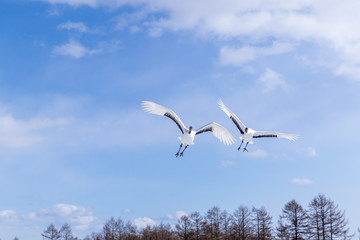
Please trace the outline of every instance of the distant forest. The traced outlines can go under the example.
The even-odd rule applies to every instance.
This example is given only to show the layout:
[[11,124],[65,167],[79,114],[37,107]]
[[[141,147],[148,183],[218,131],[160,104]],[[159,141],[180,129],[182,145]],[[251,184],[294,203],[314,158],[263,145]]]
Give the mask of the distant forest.
[[[339,209],[337,204],[323,194],[319,194],[311,200],[306,209],[295,200],[292,200],[285,204],[279,217],[275,223],[273,219],[264,207],[258,208],[252,207],[240,206],[232,213],[222,210],[218,207],[213,207],[203,214],[196,212],[181,217],[175,226],[166,223],[139,229],[130,221],[125,223],[121,218],[116,219],[112,217],[106,222],[100,232],[93,232],[82,240],[221,240],[265,240],[280,239],[287,240],[291,239],[295,240],[306,239],[313,240],[354,239],[355,233],[350,232],[347,219],[345,217],[345,212]],[[51,223],[41,234],[42,239],[47,240],[80,240],[73,235],[70,225],[64,224],[59,230]],[[360,235],[360,229],[358,229],[358,235]]]

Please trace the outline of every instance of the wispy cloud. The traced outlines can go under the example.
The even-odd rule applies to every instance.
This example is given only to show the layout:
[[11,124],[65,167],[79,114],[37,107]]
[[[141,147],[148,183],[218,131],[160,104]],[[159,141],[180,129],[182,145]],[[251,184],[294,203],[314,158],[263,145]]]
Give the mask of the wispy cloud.
[[48,16],[59,16],[63,13],[62,12],[57,6],[54,5],[49,9],[47,11]]
[[269,92],[277,89],[280,88],[284,90],[290,89],[289,88],[289,86],[280,74],[275,71],[271,69],[267,68],[265,72],[258,80],[258,81],[263,87],[263,91],[265,92]]
[[15,211],[9,210],[2,210],[4,211],[0,211],[0,222],[17,222],[19,221],[19,217],[17,213]]
[[66,56],[70,56],[76,58],[80,58],[87,55],[91,55],[96,54],[100,52],[98,49],[91,49],[87,48],[84,46],[79,42],[74,40],[70,40],[69,42],[63,45],[55,47],[52,54]]
[[293,178],[291,181],[296,184],[299,185],[308,185],[313,184],[313,181],[305,178]]
[[268,153],[263,150],[259,149],[255,151],[246,152],[246,156],[247,156],[251,158],[266,158],[268,155]]
[[231,167],[236,165],[236,162],[234,161],[227,161],[225,160],[220,162],[220,167],[225,168]]
[[133,212],[129,209],[124,209],[122,212],[125,214],[130,214]]
[[42,142],[44,140],[44,136],[38,131],[45,129],[68,125],[70,120],[63,118],[57,118],[53,119],[47,118],[42,118],[38,117],[26,120],[22,120],[14,118],[11,113],[0,113],[0,146],[11,147],[18,148],[31,146],[38,143]]
[[[25,118],[14,117],[20,114],[13,111],[14,106],[2,107],[0,102],[0,147],[12,152],[17,149],[40,149],[45,152],[49,148],[41,148],[42,144],[59,149],[74,148],[95,148],[132,147],[142,145],[149,145],[169,142],[169,140],[177,142],[178,129],[173,124],[173,122],[150,115],[141,111],[140,105],[130,110],[108,109],[102,109],[103,113],[97,112],[88,114],[87,110],[92,103],[91,100],[80,98],[57,97],[46,101],[38,100],[38,109],[33,109],[36,113],[32,116]],[[148,128],[153,125],[160,128]],[[166,130],[158,132],[161,127]],[[170,130],[174,134],[168,134]],[[127,136],[126,138],[118,136]]]
[[101,53],[105,54],[106,53],[113,53],[121,49],[122,47],[122,42],[119,40],[111,40],[109,41],[104,41],[99,43],[98,46],[98,52]]
[[59,25],[58,24],[58,29],[72,30],[76,30],[80,32],[88,32],[89,30],[87,26],[82,22],[72,22],[68,21],[68,22],[63,23]]
[[118,51],[121,47],[121,42],[117,40],[113,40],[108,42],[99,42],[97,48],[95,48],[91,49],[86,47],[79,42],[75,40],[70,40],[69,42],[60,46],[56,46],[53,51],[52,53],[56,55],[67,56],[73,57],[76,58],[80,58],[86,56],[90,56],[96,54],[106,53],[110,53]]
[[161,28],[153,27],[155,28],[150,28],[148,31],[149,35],[152,37],[160,37],[163,33],[163,29]]
[[298,152],[305,155],[309,157],[315,157],[317,156],[317,152],[315,148],[311,147],[306,147],[308,148],[305,148],[298,150]]
[[47,2],[53,4],[66,4],[74,6],[85,5],[87,5],[93,7],[97,7],[99,3],[99,1],[97,0],[41,0],[39,1]]
[[219,61],[220,65],[222,65],[227,66],[225,65],[241,66],[245,64],[254,60],[255,60],[256,56],[255,49],[251,47],[234,48],[232,47],[225,46],[220,49],[220,54]]
[[[116,27],[118,30],[122,30],[129,27],[132,29],[136,28],[138,30],[135,30],[135,31],[139,31],[140,29],[139,23],[146,18],[148,13],[145,11],[141,11],[141,10],[136,12],[130,13],[125,13],[118,16],[114,19],[116,23]],[[134,31],[133,29],[132,32],[134,32]]]
[[277,55],[285,53],[294,50],[294,47],[288,43],[274,42],[271,46],[265,47],[260,47],[248,46],[236,48],[227,46],[221,48],[220,51],[219,63],[222,65],[242,66],[259,58],[272,55]]

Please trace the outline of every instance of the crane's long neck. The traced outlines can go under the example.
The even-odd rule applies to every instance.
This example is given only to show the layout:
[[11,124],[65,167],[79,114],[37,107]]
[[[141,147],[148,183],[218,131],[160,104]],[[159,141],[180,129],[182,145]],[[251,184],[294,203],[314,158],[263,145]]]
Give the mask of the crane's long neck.
[[189,134],[191,134],[192,130],[192,126],[190,126],[189,130]]

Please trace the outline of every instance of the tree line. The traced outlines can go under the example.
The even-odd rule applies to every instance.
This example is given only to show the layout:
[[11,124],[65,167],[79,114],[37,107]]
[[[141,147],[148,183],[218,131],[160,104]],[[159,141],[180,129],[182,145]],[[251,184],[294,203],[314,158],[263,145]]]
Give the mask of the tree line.
[[[264,207],[259,208],[243,206],[239,206],[232,214],[216,206],[211,208],[203,214],[196,211],[188,215],[185,215],[178,219],[176,226],[172,226],[168,223],[161,223],[155,226],[149,226],[139,229],[130,221],[125,222],[120,218],[116,219],[112,217],[104,224],[101,232],[94,232],[82,240],[221,240],[271,240],[275,239],[284,240],[301,240],[305,239],[314,240],[323,240],[352,239],[355,234],[351,234],[348,226],[348,222],[345,217],[345,212],[340,210],[337,204],[323,194],[319,194],[312,199],[306,208],[300,205],[296,200],[292,200],[285,204],[279,217],[278,221],[274,224],[273,219]],[[64,224],[58,231],[52,223],[40,234],[44,240],[79,240],[79,238],[73,236],[71,228],[68,224]],[[360,235],[360,228],[357,233]]]

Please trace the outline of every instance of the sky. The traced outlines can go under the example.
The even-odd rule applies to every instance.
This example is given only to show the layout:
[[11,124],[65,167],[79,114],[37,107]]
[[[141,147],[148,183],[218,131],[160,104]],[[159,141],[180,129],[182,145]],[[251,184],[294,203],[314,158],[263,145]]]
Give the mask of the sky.
[[[360,3],[354,0],[342,1],[290,1],[196,0],[192,1],[174,0],[1,0],[0,8],[0,152],[0,239],[40,239],[40,233],[52,222],[58,227],[67,222],[71,225],[76,236],[84,237],[94,231],[99,233],[104,222],[113,216],[133,223],[140,227],[166,222],[174,225],[180,216],[196,211],[204,213],[213,206],[232,212],[240,205],[259,207],[264,206],[276,223],[284,205],[293,198],[305,207],[317,194],[322,193],[333,200],[345,213],[352,233],[360,226],[360,197],[359,186],[360,152],[357,138],[360,134],[360,33],[358,29]],[[182,158],[176,158],[181,132],[169,118],[147,114],[140,109],[142,100],[152,101],[174,110],[186,126],[197,128],[214,121],[227,128],[238,140],[233,146],[224,146],[210,132],[198,135],[193,146],[188,147]],[[219,98],[248,126],[256,130],[270,130],[301,135],[295,143],[284,139],[255,139],[248,152],[238,151],[240,133],[232,122],[216,105]]]

